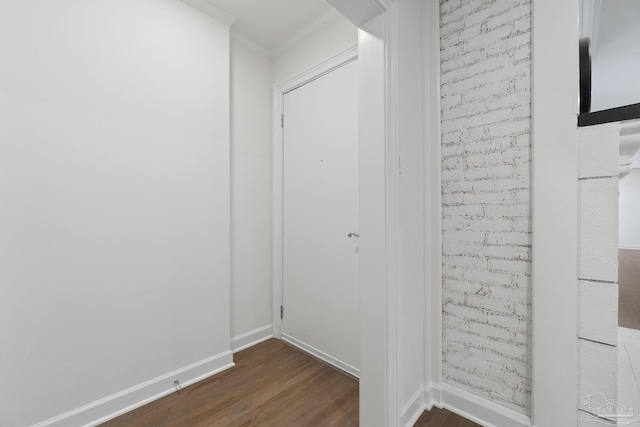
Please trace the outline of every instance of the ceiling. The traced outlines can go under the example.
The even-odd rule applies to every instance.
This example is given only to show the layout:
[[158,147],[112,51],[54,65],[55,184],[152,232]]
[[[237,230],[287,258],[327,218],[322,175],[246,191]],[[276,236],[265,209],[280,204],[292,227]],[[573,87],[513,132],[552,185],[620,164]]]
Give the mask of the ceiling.
[[272,50],[279,45],[291,35],[325,13],[329,12],[333,8],[324,0],[208,0],[213,4],[238,18],[231,28],[233,32],[238,33]]

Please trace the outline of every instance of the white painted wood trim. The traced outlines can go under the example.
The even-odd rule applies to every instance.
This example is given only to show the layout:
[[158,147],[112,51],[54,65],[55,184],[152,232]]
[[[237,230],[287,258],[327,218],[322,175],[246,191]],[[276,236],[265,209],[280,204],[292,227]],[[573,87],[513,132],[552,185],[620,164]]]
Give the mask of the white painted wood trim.
[[273,300],[272,317],[273,334],[274,338],[282,338],[282,321],[280,317],[280,307],[283,302],[282,294],[283,290],[283,240],[284,190],[283,131],[281,125],[281,117],[283,113],[284,95],[288,92],[328,73],[356,59],[358,54],[358,46],[356,45],[288,80],[276,85],[273,90],[273,151],[273,224],[273,280],[272,284]]
[[417,391],[403,407],[401,425],[403,427],[411,427],[424,411],[429,411],[435,407],[446,409],[485,427],[531,427],[531,419],[522,414],[463,390],[447,384],[440,384],[430,383],[426,386]]
[[533,256],[532,269],[533,303],[532,406],[533,421],[538,427],[559,426],[575,426],[577,421],[577,175],[578,49],[578,1],[554,2],[542,0],[532,0],[532,125]]
[[[530,418],[520,413],[507,408],[473,394],[447,384],[441,384],[441,397],[442,407],[461,416],[479,424],[485,427],[528,427],[532,426]],[[550,424],[549,427],[554,426],[565,425],[563,424]]]
[[234,366],[232,352],[227,351],[208,358],[168,373],[109,396],[34,425],[31,427],[63,427],[73,425],[88,427],[95,426],[161,398],[176,391],[173,382],[176,378],[180,380],[181,388],[183,388],[196,383]]
[[282,332],[282,340],[290,344],[339,369],[357,378],[359,378],[360,373],[358,368],[356,368],[332,356],[327,354],[316,348],[292,337]]
[[273,336],[273,328],[271,324],[255,329],[246,333],[236,336],[231,339],[231,349],[234,354],[238,352],[248,348],[272,338]]
[[440,383],[429,382],[425,387],[424,400],[425,410],[430,411],[434,406],[442,409],[441,396],[441,390]]
[[330,10],[321,15],[288,37],[274,48],[271,52],[271,56],[277,56],[285,52],[298,43],[325,27],[339,17],[341,15],[334,9],[330,9]]
[[389,174],[386,168],[386,49],[386,34],[385,17],[381,16],[366,24],[359,32],[360,105],[368,107],[360,109],[360,166],[359,170],[361,190],[360,194],[361,234],[360,281],[370,292],[361,293],[361,336],[360,423],[367,426],[385,425],[388,415],[387,353],[388,341],[386,332],[387,314],[386,294],[387,290],[386,239],[388,222],[386,216],[386,182]]
[[283,285],[283,235],[284,231],[283,227],[284,205],[284,166],[283,131],[281,125],[281,115],[283,111],[283,93],[276,87],[273,88],[273,129],[272,152],[272,193],[273,201],[272,224],[272,258],[273,262],[272,269],[272,314],[273,336],[276,338],[281,338],[282,328],[282,320],[280,317],[280,308],[283,303],[282,291]]
[[424,110],[424,138],[425,192],[424,196],[425,228],[425,266],[426,270],[425,281],[425,374],[424,385],[442,383],[442,236],[441,125],[440,80],[440,0],[426,0],[423,4],[423,36]]
[[401,410],[401,415],[400,426],[405,427],[412,427],[426,409],[425,398],[425,389],[424,386],[415,392],[409,400],[409,401],[404,404]]
[[230,34],[230,40],[231,42],[244,47],[250,50],[255,53],[268,58],[272,57],[272,53],[270,49],[258,42],[238,32],[231,29]]
[[185,3],[216,19],[225,24],[229,26],[233,25],[237,19],[236,17],[225,10],[215,5],[207,0],[181,0]]
[[[352,61],[357,59],[358,53],[358,46],[354,45],[306,71],[275,86],[281,96],[299,87],[332,71]],[[280,121],[276,124],[280,127]],[[282,108],[278,111],[282,112]]]
[[395,427],[399,425],[400,419],[400,403],[398,399],[397,332],[397,267],[398,247],[397,238],[399,234],[398,225],[398,147],[398,81],[397,73],[398,55],[398,7],[394,5],[385,12],[386,36],[385,40],[386,58],[386,102],[387,106],[386,129],[386,240],[386,272],[387,332],[387,427]]

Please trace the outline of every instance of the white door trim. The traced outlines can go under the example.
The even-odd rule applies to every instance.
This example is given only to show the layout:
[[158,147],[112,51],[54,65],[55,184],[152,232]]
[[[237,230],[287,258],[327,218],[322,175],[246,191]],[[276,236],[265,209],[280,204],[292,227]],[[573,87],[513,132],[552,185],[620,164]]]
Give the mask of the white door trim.
[[[425,233],[425,268],[425,374],[424,385],[435,384],[439,387],[442,383],[442,217],[441,162],[441,118],[440,83],[440,0],[425,0],[423,4],[423,52],[424,110],[424,157],[425,185],[424,189]],[[431,398],[426,403],[431,404]]]
[[402,405],[399,401],[398,392],[398,357],[397,332],[398,328],[397,307],[398,247],[398,181],[397,177],[398,169],[398,79],[397,74],[398,52],[398,7],[394,4],[385,11],[385,41],[387,66],[386,71],[386,186],[386,268],[387,338],[387,427],[399,427],[401,415],[400,411]]
[[273,336],[282,339],[282,322],[280,316],[280,308],[282,304],[283,286],[283,242],[284,176],[283,172],[284,164],[283,130],[281,119],[283,112],[285,94],[340,67],[358,59],[358,46],[356,45],[296,76],[275,86],[273,92],[274,105],[273,136],[273,273]]
[[368,291],[361,293],[361,329],[362,333],[360,371],[360,421],[362,425],[382,425],[393,427],[398,426],[399,418],[397,397],[396,334],[396,300],[390,300],[390,295],[395,296],[396,278],[396,235],[397,231],[396,216],[397,163],[395,154],[397,150],[397,137],[390,130],[396,128],[395,100],[397,96],[396,74],[394,61],[398,57],[390,55],[389,34],[398,28],[391,29],[390,12],[386,13],[363,25],[359,32],[360,66],[360,212],[360,270],[361,286]]

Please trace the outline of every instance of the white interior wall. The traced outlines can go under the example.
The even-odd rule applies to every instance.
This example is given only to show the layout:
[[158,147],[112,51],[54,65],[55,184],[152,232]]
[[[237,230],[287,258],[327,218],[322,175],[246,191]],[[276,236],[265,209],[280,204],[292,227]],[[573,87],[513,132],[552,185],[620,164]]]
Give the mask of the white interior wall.
[[[0,208],[0,292],[0,383],[0,424],[10,426],[30,425],[195,363],[207,364],[221,354],[230,363],[229,346],[229,53],[228,28],[179,1],[137,0],[85,1],[8,0],[0,3],[0,46],[4,64],[0,69],[0,194],[3,202]],[[159,379],[163,391],[172,389],[172,377]]]
[[[272,126],[272,92],[271,59],[233,42],[231,48],[231,178],[231,325],[232,347],[240,347],[249,341],[271,335],[272,311],[272,142],[271,134]],[[245,334],[251,334],[246,340],[241,339]]]
[[619,181],[619,247],[625,249],[635,249],[640,250],[640,168],[633,168],[630,173]]

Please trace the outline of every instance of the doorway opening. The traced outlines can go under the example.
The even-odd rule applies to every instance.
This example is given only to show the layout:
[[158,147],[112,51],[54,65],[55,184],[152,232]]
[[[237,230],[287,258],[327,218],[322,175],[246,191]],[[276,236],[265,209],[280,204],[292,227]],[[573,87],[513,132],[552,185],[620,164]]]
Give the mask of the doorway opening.
[[357,61],[353,58],[303,84],[283,93],[283,187],[282,302],[280,312],[282,339],[297,347],[354,376],[359,378],[360,332],[360,305],[358,248],[358,74]]

